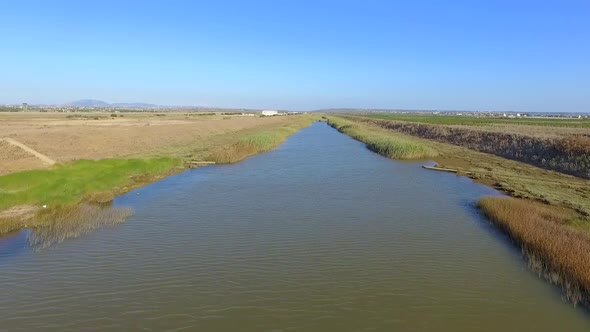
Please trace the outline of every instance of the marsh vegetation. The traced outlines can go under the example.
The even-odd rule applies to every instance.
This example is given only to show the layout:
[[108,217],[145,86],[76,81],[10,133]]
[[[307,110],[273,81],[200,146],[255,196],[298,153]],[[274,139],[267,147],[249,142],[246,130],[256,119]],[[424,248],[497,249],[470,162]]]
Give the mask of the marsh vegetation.
[[[519,127],[504,128],[495,132],[489,128],[484,129],[468,126],[461,127],[375,119],[354,116],[332,117],[328,121],[344,123],[351,128],[360,128],[364,132],[373,132],[396,139],[403,137],[415,140],[439,153],[431,157],[440,165],[457,169],[460,175],[465,175],[503,191],[514,198],[485,198],[479,201],[479,206],[489,219],[516,242],[522,249],[525,257],[533,269],[553,283],[560,285],[564,290],[566,297],[574,303],[589,304],[590,270],[590,182],[584,178],[588,171],[587,161],[589,156],[590,146],[585,136],[564,135],[560,127],[551,135],[533,135],[529,131],[525,136],[515,132]],[[539,166],[562,169],[574,164],[578,177],[533,166],[531,160],[538,160],[537,154],[547,157]]]
[[367,128],[356,123],[340,117],[329,117],[328,124],[340,132],[350,136],[353,138],[366,144],[367,148],[377,153],[393,159],[423,159],[433,157],[439,155],[436,151],[424,143],[404,135],[398,135],[387,132]]
[[282,125],[251,133],[247,133],[241,136],[236,142],[216,148],[204,159],[223,164],[234,163],[256,154],[269,151],[275,148],[279,145],[291,135],[303,128],[308,126],[313,122],[317,120],[317,117],[311,116],[298,116],[293,121],[288,124]]
[[[180,122],[176,119],[171,123],[161,123],[149,117],[147,125],[156,121],[156,125],[144,127],[148,128],[172,125],[178,137],[194,137],[195,133],[187,132],[199,127],[213,132],[199,140],[192,140],[180,145],[176,139],[165,145],[147,146],[132,141],[121,144],[139,144],[135,153],[126,158],[107,158],[95,160],[85,160],[65,161],[50,168],[17,172],[0,176],[0,234],[22,228],[32,218],[38,218],[30,211],[43,211],[42,206],[65,213],[71,210],[76,211],[78,205],[84,203],[103,203],[111,201],[115,195],[121,194],[185,169],[191,160],[210,160],[221,163],[233,163],[258,153],[268,151],[279,145],[290,135],[315,121],[317,116],[300,116],[278,117],[268,120],[260,118],[253,119],[244,119],[244,123],[232,124],[224,128],[209,128],[226,122],[215,120]],[[112,133],[115,137],[120,130],[118,126],[107,126],[103,134]],[[152,135],[162,134],[161,138],[164,142],[171,133],[167,131],[156,130]],[[35,129],[31,137],[42,134],[42,130]],[[138,149],[150,152],[138,153]],[[10,207],[16,209],[5,213]],[[118,150],[116,146],[106,148]],[[59,139],[67,139],[67,134]],[[98,145],[93,149],[101,149]],[[97,141],[96,136],[91,139]]]
[[576,213],[570,210],[515,198],[486,197],[479,200],[478,205],[487,217],[521,247],[523,254],[532,269],[552,283],[559,285],[563,290],[569,300],[576,304],[590,305],[590,233],[570,227],[570,225],[578,222]]
[[[526,129],[520,131],[521,127],[512,127],[508,130],[504,129],[463,126],[452,126],[401,121],[396,121],[361,118],[362,120],[387,129],[419,137],[462,146],[481,152],[494,154],[501,157],[528,163],[540,167],[584,178],[590,179],[590,129],[582,131],[578,134],[564,135],[559,127],[552,132],[548,124],[544,124],[544,134],[533,134]],[[577,120],[565,120],[575,124]]]

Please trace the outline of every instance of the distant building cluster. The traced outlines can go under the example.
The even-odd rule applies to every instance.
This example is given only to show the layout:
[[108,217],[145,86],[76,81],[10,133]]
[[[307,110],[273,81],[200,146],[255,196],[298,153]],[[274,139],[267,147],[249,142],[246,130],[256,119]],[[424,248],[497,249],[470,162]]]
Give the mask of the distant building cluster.
[[275,110],[264,110],[260,113],[264,116],[274,116],[279,115],[279,112]]

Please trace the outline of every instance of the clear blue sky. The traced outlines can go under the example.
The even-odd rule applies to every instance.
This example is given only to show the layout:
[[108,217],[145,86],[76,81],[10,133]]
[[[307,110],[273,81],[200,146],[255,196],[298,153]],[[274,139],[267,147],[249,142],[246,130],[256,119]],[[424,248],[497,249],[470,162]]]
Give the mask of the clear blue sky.
[[509,110],[522,111],[590,111],[590,1],[521,1],[517,0],[497,1],[302,1],[43,1],[9,0],[0,4],[0,103],[63,103],[86,98],[99,99],[109,102],[145,102],[158,104],[291,109],[301,110],[334,107]]

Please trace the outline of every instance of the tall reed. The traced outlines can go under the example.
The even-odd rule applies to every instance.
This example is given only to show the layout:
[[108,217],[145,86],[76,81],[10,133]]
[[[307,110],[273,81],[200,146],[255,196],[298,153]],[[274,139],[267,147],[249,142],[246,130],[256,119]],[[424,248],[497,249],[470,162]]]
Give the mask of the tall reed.
[[301,129],[308,126],[316,120],[316,116],[306,115],[300,115],[295,119],[287,124],[280,127],[270,128],[266,130],[248,134],[241,138],[235,143],[230,145],[222,146],[214,150],[206,159],[221,164],[228,164],[237,162],[256,154],[269,151],[275,148],[285,141],[287,138]]
[[329,117],[328,124],[340,132],[366,144],[368,149],[392,159],[424,159],[437,156],[438,154],[435,150],[422,142],[407,136],[376,130],[372,130],[361,124],[355,123],[351,121],[337,117]]

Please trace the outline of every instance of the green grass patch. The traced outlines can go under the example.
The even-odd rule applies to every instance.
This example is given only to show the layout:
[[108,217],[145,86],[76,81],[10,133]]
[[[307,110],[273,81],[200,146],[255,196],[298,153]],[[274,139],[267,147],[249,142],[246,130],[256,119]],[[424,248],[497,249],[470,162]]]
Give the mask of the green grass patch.
[[552,118],[491,118],[484,117],[480,118],[468,116],[419,115],[417,114],[364,114],[363,117],[388,120],[403,121],[432,124],[453,125],[479,125],[502,124],[527,125],[540,126],[572,127],[577,128],[590,128],[590,119],[574,119]]
[[82,160],[58,166],[52,169],[27,171],[0,176],[0,210],[13,206],[26,204],[35,205],[65,205],[81,202],[86,195],[92,196],[99,193],[102,198],[109,193],[113,195],[124,191],[123,187],[131,187],[146,183],[158,176],[166,173],[175,167],[181,165],[180,160],[168,158],[160,158],[156,159],[116,159],[94,160]]
[[327,123],[339,131],[353,138],[366,144],[368,149],[392,159],[424,159],[437,156],[439,153],[426,144],[415,138],[396,133],[375,128],[370,128],[363,124],[357,123],[337,117],[330,117]]
[[569,220],[568,220],[567,224],[573,228],[577,230],[579,230],[585,232],[590,235],[590,221],[586,218],[584,218],[577,216],[573,218]]
[[281,127],[271,130],[253,134],[245,137],[240,140],[239,144],[248,145],[254,146],[257,150],[262,151],[268,151],[274,148],[285,140],[285,138],[297,131],[295,127],[288,126],[286,127]]

